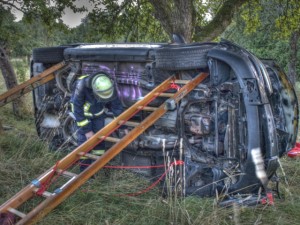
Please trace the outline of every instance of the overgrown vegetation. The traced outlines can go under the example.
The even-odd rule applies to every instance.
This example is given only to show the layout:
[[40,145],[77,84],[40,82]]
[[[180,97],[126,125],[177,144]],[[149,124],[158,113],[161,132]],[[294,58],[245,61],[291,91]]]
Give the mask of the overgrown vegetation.
[[[147,225],[184,224],[188,225],[205,224],[291,224],[298,224],[300,220],[299,208],[300,204],[300,191],[298,187],[300,180],[300,159],[292,159],[285,157],[281,159],[283,169],[279,170],[281,199],[276,197],[274,206],[259,205],[252,207],[240,207],[226,208],[218,207],[214,198],[204,198],[192,197],[182,198],[171,195],[164,198],[158,188],[141,195],[133,197],[126,196],[125,194],[139,192],[151,184],[138,175],[124,170],[113,170],[99,171],[96,178],[84,185],[39,223],[44,225],[51,224],[112,224],[116,225],[129,224]],[[32,116],[27,116],[21,120],[14,117],[9,106],[5,106],[0,109],[1,118],[7,130],[0,137],[0,203],[4,202],[50,167],[68,152],[59,151],[49,151],[47,144],[38,139],[36,133]],[[25,205],[24,212],[29,207]],[[31,95],[25,97],[30,100]],[[2,80],[0,86],[3,87]]]

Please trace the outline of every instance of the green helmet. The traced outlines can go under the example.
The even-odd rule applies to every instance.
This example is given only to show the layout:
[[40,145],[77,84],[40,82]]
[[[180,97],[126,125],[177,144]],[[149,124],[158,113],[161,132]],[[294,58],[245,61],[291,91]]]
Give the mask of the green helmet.
[[98,74],[93,77],[91,84],[93,91],[96,97],[100,98],[102,100],[106,100],[112,97],[114,92],[113,82],[112,81],[107,75],[103,74]]

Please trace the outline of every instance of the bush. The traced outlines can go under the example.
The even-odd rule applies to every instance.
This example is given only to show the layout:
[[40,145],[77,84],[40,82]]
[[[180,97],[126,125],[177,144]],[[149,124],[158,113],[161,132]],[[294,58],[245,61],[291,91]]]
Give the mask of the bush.
[[24,58],[17,58],[12,60],[12,63],[16,73],[18,81],[21,83],[29,79],[29,67],[26,59]]

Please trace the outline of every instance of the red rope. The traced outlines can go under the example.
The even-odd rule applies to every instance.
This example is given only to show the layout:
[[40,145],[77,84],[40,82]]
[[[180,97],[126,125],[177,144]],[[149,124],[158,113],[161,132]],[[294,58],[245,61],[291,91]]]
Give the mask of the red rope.
[[184,161],[180,160],[179,160],[177,161],[176,161],[170,164],[169,168],[157,179],[159,180],[157,180],[149,186],[143,190],[139,191],[139,192],[123,194],[124,195],[117,195],[120,196],[131,196],[131,197],[140,195],[145,193],[149,191],[155,187],[166,175],[173,166],[182,165],[184,165]]
[[164,168],[164,165],[158,165],[154,166],[104,166],[104,168],[115,169],[144,169],[159,168]]
[[[164,165],[156,165],[154,166],[105,166],[102,168],[117,169],[144,169],[159,168],[163,168],[166,166]],[[83,166],[90,166],[90,164],[79,162],[78,161],[78,165]]]
[[157,185],[167,174],[173,166],[182,165],[184,164],[184,161],[180,160],[173,162],[165,172],[152,184],[148,187],[143,190],[133,193],[124,194],[122,195],[117,195],[120,196],[137,196],[145,193],[149,191]]
[[[172,167],[178,165],[184,165],[184,161],[179,160],[170,164],[170,166],[168,168],[156,181],[146,188],[140,191],[133,193],[124,194],[114,195],[117,196],[121,197],[124,196],[129,196],[131,197],[140,195],[145,193],[149,191],[155,187],[166,175],[171,168]],[[92,192],[89,190],[83,190],[83,192]],[[160,166],[165,167],[165,165],[160,165],[158,166],[162,167]],[[150,165],[149,167],[151,167]]]

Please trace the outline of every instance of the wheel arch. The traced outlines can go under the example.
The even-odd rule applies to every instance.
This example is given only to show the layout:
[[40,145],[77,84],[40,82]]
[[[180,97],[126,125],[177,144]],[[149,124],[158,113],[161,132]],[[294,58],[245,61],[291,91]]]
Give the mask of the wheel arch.
[[[266,115],[271,116],[270,106],[268,102],[261,78],[260,77],[253,64],[253,60],[250,59],[251,55],[243,49],[228,42],[221,42],[219,45],[208,52],[207,56],[213,59],[219,60],[229,65],[236,75],[242,91],[247,118],[247,133],[248,133],[246,149],[248,157],[244,163],[244,167],[243,167],[245,175],[242,176],[236,184],[232,185],[229,191],[236,191],[243,187],[247,187],[247,184],[252,185],[257,181],[259,185],[259,180],[256,176],[255,169],[255,165],[252,158],[252,151],[257,148],[262,149],[262,138],[259,134],[263,125],[266,121],[262,121],[261,113],[265,112]],[[266,126],[268,131],[272,132],[270,142],[275,142],[273,147],[268,146],[269,150],[268,155],[270,159],[278,153],[277,145],[277,141],[274,122],[270,121]],[[250,89],[250,85],[255,86],[254,89]]]

